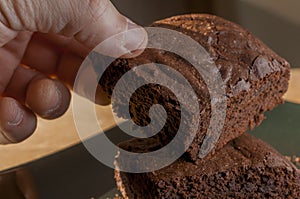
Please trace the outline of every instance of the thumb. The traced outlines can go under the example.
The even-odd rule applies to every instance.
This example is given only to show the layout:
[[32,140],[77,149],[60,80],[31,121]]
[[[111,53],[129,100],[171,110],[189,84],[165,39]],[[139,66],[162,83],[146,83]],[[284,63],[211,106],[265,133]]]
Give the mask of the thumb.
[[8,0],[4,1],[0,1],[0,47],[4,45],[16,36],[16,32],[25,30],[35,32],[60,34],[69,37],[73,37],[78,41],[86,46],[90,49],[92,49],[100,43],[111,36],[131,29],[135,29],[138,31],[131,31],[132,35],[127,35],[118,47],[126,51],[127,50],[143,48],[147,42],[147,38],[145,30],[141,28],[119,13],[117,10],[109,0]]

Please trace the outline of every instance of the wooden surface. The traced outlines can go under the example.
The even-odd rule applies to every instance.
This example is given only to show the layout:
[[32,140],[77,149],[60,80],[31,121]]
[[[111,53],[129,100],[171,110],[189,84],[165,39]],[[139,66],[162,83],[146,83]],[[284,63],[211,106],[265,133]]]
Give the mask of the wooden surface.
[[[67,112],[64,116],[58,119],[50,121],[39,119],[38,123],[38,127],[35,133],[27,140],[19,144],[8,145],[4,146],[0,146],[0,171],[37,159],[64,149],[74,145],[81,141],[78,135],[76,130],[71,106]],[[106,130],[115,126],[115,122],[111,119],[112,111],[110,106],[101,107],[97,105],[96,112],[98,120],[103,122],[102,129]],[[89,124],[89,118],[85,118],[86,124],[88,128]],[[80,109],[84,109],[84,107],[80,107]]]
[[288,91],[287,92],[284,97],[285,100],[296,103],[300,104],[300,67],[298,70],[298,68],[296,69],[292,69],[290,82]]
[[[81,142],[75,128],[72,111],[71,107],[66,114],[62,117],[56,120],[52,121],[39,120],[38,128],[34,135],[27,140],[19,144],[3,146],[0,146],[0,171],[37,159],[64,149]],[[293,69],[292,72],[290,84],[289,89],[285,96],[285,99],[292,102],[300,103],[300,69]],[[96,107],[96,112],[99,120],[103,121],[103,126],[104,130],[112,127],[115,125],[111,118],[111,106],[105,107]],[[86,118],[87,123],[85,125],[89,126],[88,120],[90,119]]]

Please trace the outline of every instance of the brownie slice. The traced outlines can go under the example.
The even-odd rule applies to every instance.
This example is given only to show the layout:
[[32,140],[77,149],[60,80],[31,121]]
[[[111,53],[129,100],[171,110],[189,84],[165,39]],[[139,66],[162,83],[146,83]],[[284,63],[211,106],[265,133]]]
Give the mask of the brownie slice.
[[[181,198],[279,198],[300,198],[300,175],[296,167],[289,161],[266,143],[248,134],[243,135],[231,141],[222,149],[213,154],[208,155],[203,159],[199,159],[195,162],[190,162],[183,158],[179,159],[171,165],[155,172],[138,174],[126,173],[115,170],[115,176],[119,190],[121,191],[125,199],[159,199],[166,198],[170,199]],[[147,152],[147,141],[142,142],[138,139],[119,144],[122,148],[137,152]],[[116,164],[132,164],[125,161],[121,162],[117,159]]]
[[[247,130],[259,125],[264,118],[264,112],[272,109],[277,105],[283,103],[282,96],[287,91],[289,76],[289,71],[290,67],[287,61],[279,56],[248,31],[237,25],[220,17],[204,14],[187,15],[177,16],[158,21],[152,24],[153,27],[160,27],[178,31],[187,35],[202,45],[208,52],[218,68],[221,74],[223,80],[226,85],[226,93],[227,107],[224,127],[216,145],[216,149],[220,149],[231,140],[239,136]],[[195,161],[198,157],[202,157],[200,149],[207,134],[210,122],[211,110],[211,101],[219,99],[211,99],[205,81],[192,65],[184,59],[172,53],[153,49],[147,49],[141,55],[136,58],[130,59],[118,59],[106,70],[99,83],[107,98],[110,99],[115,86],[119,79],[127,72],[137,66],[148,63],[158,63],[167,65],[179,72],[188,80],[197,95],[200,109],[199,112],[201,120],[195,137],[192,143],[187,150],[187,154],[191,160]],[[169,89],[157,84],[148,84],[141,87],[131,96],[130,105],[130,110],[131,118],[128,118],[122,111],[127,105],[121,93],[112,103],[114,111],[120,116],[126,119],[131,119],[137,124],[141,126],[147,126],[150,122],[149,111],[153,104],[159,104],[163,106],[168,116],[165,125],[155,137],[164,145],[170,142],[174,137],[178,130],[181,119],[181,108],[175,95]],[[168,76],[167,71],[150,71],[149,76],[161,73],[162,77]],[[127,90],[127,86],[135,83],[133,82],[122,82],[124,94]],[[186,148],[186,140],[182,140],[177,147]],[[136,78],[148,79],[145,74],[140,74],[136,73]]]

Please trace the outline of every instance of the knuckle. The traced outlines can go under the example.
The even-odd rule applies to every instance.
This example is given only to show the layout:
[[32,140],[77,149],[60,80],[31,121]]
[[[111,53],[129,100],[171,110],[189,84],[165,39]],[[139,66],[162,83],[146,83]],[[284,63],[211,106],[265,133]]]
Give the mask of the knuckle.
[[30,14],[31,16],[30,8],[32,4],[25,0],[23,1],[19,0],[11,1],[13,0],[9,0],[5,1],[1,1],[0,6],[0,11],[2,18],[1,22],[5,24],[8,28],[10,28],[14,30],[22,30],[29,21],[28,21]]

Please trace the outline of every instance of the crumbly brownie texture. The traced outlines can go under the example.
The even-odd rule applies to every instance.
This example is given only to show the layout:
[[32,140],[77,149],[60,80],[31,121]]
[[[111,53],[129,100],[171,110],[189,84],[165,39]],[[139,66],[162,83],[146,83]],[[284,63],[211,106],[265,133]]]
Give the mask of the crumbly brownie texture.
[[[239,136],[246,131],[253,128],[261,123],[264,118],[263,112],[270,110],[282,102],[282,96],[287,91],[289,76],[289,63],[270,49],[248,31],[233,23],[219,17],[205,14],[193,14],[173,17],[156,22],[151,26],[167,28],[181,32],[189,36],[198,42],[207,50],[217,66],[226,85],[227,111],[224,127],[215,149],[219,149],[226,145],[229,141]],[[171,53],[152,49],[148,49],[138,57],[133,59],[118,59],[106,71],[99,83],[109,99],[115,85],[122,75],[134,67],[142,64],[154,62],[167,65],[179,71],[190,83],[199,99],[200,117],[201,118],[197,134],[192,144],[187,151],[187,154],[191,160],[195,161],[198,156],[200,147],[205,137],[210,120],[211,108],[209,93],[205,83],[200,74],[185,60]],[[177,131],[180,120],[180,107],[176,98],[168,89],[158,85],[149,84],[138,89],[136,93],[132,95],[130,103],[130,110],[131,116],[134,122],[142,126],[146,126],[150,121],[148,113],[150,108],[153,104],[161,104],[165,109],[168,114],[167,122],[161,131],[157,136],[161,143],[166,144],[173,138]],[[126,105],[121,95],[113,103],[113,109],[121,118],[126,116],[119,110]],[[126,86],[134,82],[124,82],[124,92],[126,92]],[[164,71],[153,71],[153,73],[164,73]],[[137,78],[143,78],[141,75],[137,74]],[[186,143],[183,139],[182,144]]]
[[[125,199],[156,199],[166,198],[170,199],[181,198],[276,198],[300,198],[300,175],[293,164],[274,149],[262,141],[248,134],[243,134],[242,136],[228,143],[223,149],[211,154],[203,159],[199,159],[193,163],[181,158],[171,165],[158,171],[140,174],[134,174],[115,171],[115,176],[119,190],[121,191]],[[135,151],[148,151],[145,147],[147,143],[146,144],[137,139],[120,144],[123,148]],[[118,166],[118,158],[116,162]]]

